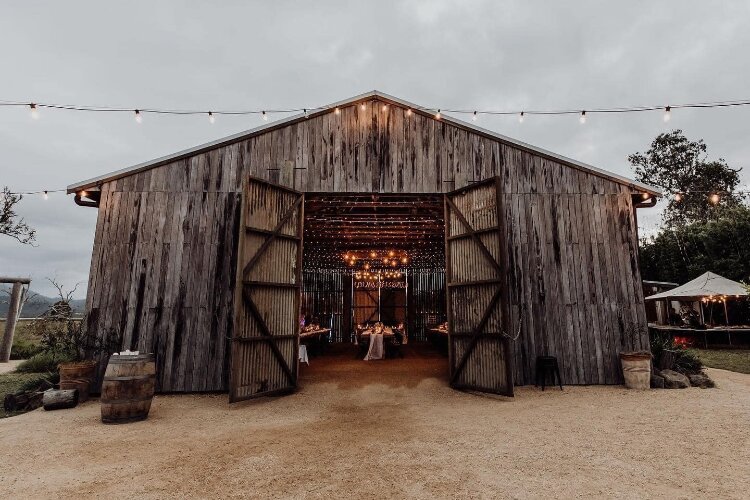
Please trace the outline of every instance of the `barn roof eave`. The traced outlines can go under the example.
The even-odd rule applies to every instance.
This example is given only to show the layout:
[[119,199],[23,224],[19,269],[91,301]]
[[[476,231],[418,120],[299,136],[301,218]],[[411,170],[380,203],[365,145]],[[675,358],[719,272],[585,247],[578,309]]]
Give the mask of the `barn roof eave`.
[[[427,116],[433,116],[436,110],[422,107],[415,104],[379,91],[375,90],[324,106],[305,114],[301,113],[191,148],[72,184],[67,187],[67,194],[94,188],[102,184],[210,150],[237,142],[325,113],[334,108],[353,104],[363,100],[376,98],[409,108],[415,112]],[[660,189],[561,155],[549,151],[449,116],[443,115],[441,120],[467,130],[553,160],[574,168],[590,173],[656,196],[663,196]]]

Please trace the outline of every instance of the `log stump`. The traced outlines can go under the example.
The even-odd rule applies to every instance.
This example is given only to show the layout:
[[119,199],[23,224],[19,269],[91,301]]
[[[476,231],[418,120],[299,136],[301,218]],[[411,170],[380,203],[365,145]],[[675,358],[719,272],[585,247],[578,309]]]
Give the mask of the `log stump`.
[[57,390],[53,389],[49,389],[43,393],[42,402],[44,409],[49,411],[52,410],[72,408],[78,405],[79,399],[79,394],[78,389],[61,389]]

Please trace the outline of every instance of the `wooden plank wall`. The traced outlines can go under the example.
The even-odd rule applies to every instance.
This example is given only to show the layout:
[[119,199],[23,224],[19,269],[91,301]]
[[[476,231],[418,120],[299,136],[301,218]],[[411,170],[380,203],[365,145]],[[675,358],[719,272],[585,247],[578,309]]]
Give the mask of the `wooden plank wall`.
[[[356,105],[300,122],[103,185],[89,283],[88,307],[91,332],[122,331],[126,343],[156,351],[160,391],[226,390],[226,337],[231,335],[232,313],[231,306],[241,176],[252,175],[303,191],[326,192],[445,192],[497,174],[501,179],[509,238],[506,242],[513,321],[523,321],[522,337],[515,344],[515,379],[518,384],[533,383],[533,363],[537,354],[556,355],[561,360],[564,383],[613,383],[621,381],[616,354],[622,347],[646,347],[645,317],[637,258],[637,236],[629,187],[448,124],[390,105],[383,111],[383,102],[367,101],[364,111]],[[630,324],[643,329],[633,341],[624,335]]]
[[[227,334],[232,331],[236,251],[240,197],[234,187],[239,170],[218,168],[222,153],[217,151],[203,157],[103,184],[90,271],[87,299],[87,330],[101,337],[122,336],[122,347],[155,353],[157,366],[157,388],[161,391],[209,391],[226,389],[228,380]],[[100,362],[100,379],[106,366]]]

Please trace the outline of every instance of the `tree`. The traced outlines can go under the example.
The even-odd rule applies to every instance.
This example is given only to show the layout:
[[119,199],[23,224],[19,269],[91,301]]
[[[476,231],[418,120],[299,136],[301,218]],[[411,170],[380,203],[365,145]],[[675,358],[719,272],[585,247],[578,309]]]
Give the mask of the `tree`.
[[36,237],[35,230],[28,226],[23,219],[18,217],[14,210],[14,206],[23,199],[22,195],[18,195],[11,192],[8,187],[3,187],[2,198],[0,202],[0,234],[9,236],[24,244],[34,244]]
[[724,209],[720,216],[712,220],[694,222],[686,225],[664,228],[655,236],[641,241],[640,256],[642,274],[645,279],[676,282],[682,284],[709,270],[733,280],[746,281],[750,278],[750,208],[743,205]]
[[[725,210],[742,205],[744,196],[735,191],[740,182],[739,169],[731,169],[723,159],[707,160],[707,148],[703,140],[691,141],[684,136],[682,130],[673,130],[672,132],[659,134],[653,141],[648,151],[631,155],[627,158],[635,168],[636,178],[642,182],[660,187],[672,193],[679,193],[681,199],[670,198],[664,213],[664,218],[668,227],[680,226],[699,221],[715,220],[721,217]],[[711,200],[711,194],[719,194],[718,203]]]

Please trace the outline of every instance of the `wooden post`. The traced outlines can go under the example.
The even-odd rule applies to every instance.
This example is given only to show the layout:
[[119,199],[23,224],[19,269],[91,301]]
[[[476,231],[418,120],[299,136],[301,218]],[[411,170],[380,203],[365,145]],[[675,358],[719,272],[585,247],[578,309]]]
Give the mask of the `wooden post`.
[[4,363],[9,361],[14,335],[15,329],[23,300],[24,292],[22,288],[24,280],[28,283],[29,280],[20,279],[13,282],[6,321],[5,330],[0,348],[0,362]]

